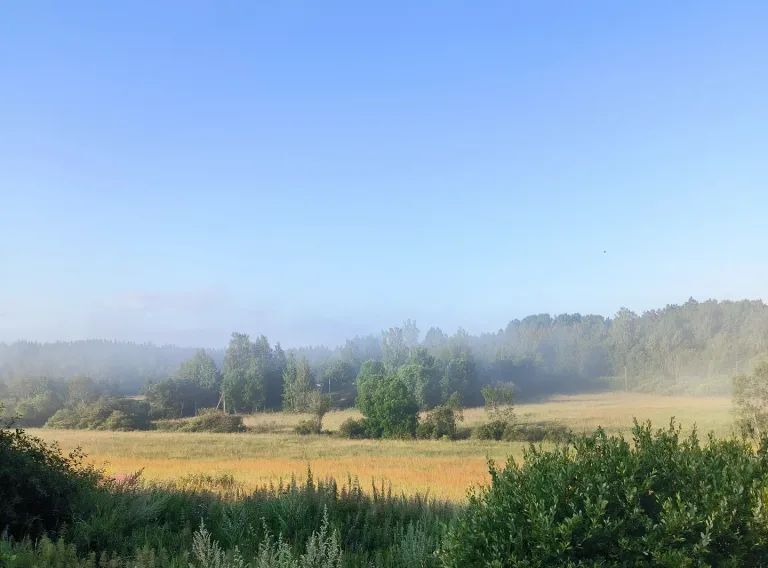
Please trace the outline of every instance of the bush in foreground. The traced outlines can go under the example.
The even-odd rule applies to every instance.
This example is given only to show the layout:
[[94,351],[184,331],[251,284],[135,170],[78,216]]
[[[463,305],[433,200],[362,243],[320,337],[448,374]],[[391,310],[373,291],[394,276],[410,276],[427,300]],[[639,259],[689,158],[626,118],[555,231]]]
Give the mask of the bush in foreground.
[[768,462],[764,443],[756,453],[750,444],[739,440],[720,441],[710,438],[703,446],[694,434],[682,439],[679,426],[653,432],[649,423],[634,426],[632,442],[598,431],[547,452],[533,447],[526,452],[522,466],[511,459],[504,470],[491,469],[491,487],[471,493],[468,506],[453,527],[445,543],[444,560],[448,567],[475,566],[520,567],[525,566],[759,566],[768,564],[768,511],[765,506],[765,487],[768,480]]
[[29,435],[20,429],[12,430],[0,427],[0,534],[4,531],[11,537],[20,538],[28,537],[36,538],[47,532],[54,532],[74,519],[78,514],[82,513],[83,499],[87,492],[94,488],[99,477],[93,469],[82,465],[82,454],[76,451],[68,455],[63,454],[57,446],[47,444],[40,439]]

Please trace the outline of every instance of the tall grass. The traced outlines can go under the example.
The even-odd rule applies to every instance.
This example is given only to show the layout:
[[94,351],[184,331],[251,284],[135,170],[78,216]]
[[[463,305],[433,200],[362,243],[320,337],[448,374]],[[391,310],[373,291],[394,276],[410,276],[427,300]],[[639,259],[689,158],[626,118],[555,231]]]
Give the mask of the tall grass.
[[[103,557],[118,566],[135,566],[138,558],[152,558],[153,566],[207,566],[198,554],[205,541],[209,544],[209,558],[219,558],[211,566],[238,566],[236,559],[283,558],[286,567],[323,566],[345,566],[428,566],[433,564],[434,553],[456,509],[449,503],[419,496],[395,495],[384,486],[363,489],[355,479],[349,477],[342,485],[331,479],[316,480],[309,471],[305,480],[266,485],[247,493],[231,478],[198,476],[185,478],[178,483],[138,484],[133,481],[110,481],[92,495],[81,518],[63,531],[61,542],[16,543],[13,547],[7,540],[0,551],[1,564],[20,568],[45,565],[43,559],[56,556],[72,562],[98,562]],[[306,563],[311,558],[325,558],[324,562]],[[66,563],[49,565],[80,566]]]

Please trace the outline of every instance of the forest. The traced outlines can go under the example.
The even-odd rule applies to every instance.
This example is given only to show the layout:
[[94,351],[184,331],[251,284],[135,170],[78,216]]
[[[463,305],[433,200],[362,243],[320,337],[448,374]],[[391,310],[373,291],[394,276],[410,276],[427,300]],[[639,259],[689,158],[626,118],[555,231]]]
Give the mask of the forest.
[[[442,381],[465,380],[467,402],[479,400],[480,386],[496,382],[514,382],[519,397],[532,397],[558,392],[574,392],[606,385],[631,390],[701,394],[727,392],[733,375],[748,371],[768,350],[768,307],[763,301],[702,301],[691,299],[684,303],[636,314],[624,308],[612,317],[575,314],[540,314],[510,321],[505,328],[472,336],[461,329],[450,335],[433,326],[422,334],[413,320],[372,335],[351,338],[338,347],[314,346],[285,349],[263,336],[256,337],[248,348],[243,334],[233,334],[229,349],[257,360],[259,392],[239,394],[257,397],[247,403],[254,407],[272,408],[282,404],[279,383],[290,356],[315,380],[337,391],[356,377],[364,361],[377,360],[391,368],[399,368],[414,357],[433,357]],[[41,343],[22,341],[0,345],[0,383],[7,389],[21,379],[66,379],[83,375],[123,394],[138,394],[146,385],[169,378],[199,350],[192,348],[99,340]],[[225,377],[225,384],[237,389],[232,377],[246,368],[226,368],[226,349],[204,350]],[[462,379],[451,377],[452,373],[464,374]]]

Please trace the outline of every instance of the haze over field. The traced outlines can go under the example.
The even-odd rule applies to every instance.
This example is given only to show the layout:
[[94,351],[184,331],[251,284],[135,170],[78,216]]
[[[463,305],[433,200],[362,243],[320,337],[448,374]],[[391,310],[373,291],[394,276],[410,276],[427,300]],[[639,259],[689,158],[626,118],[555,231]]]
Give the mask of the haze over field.
[[456,2],[305,0],[200,2],[165,0],[37,2],[0,1],[0,566],[7,568],[435,568],[768,566],[768,159],[768,2],[755,0],[678,2],[583,0]]
[[539,313],[595,313],[612,317],[623,305],[639,313],[688,298],[765,299],[766,159],[765,3],[560,4],[555,11],[538,4],[491,3],[472,11],[458,3],[361,5],[356,3],[165,4],[152,6],[93,3],[79,10],[63,4],[39,11],[33,3],[16,2],[0,7],[0,77],[0,278],[0,341],[98,338],[224,348],[232,329],[281,339],[284,345],[337,344],[410,318],[452,332],[461,326],[474,334],[504,327],[509,320]]

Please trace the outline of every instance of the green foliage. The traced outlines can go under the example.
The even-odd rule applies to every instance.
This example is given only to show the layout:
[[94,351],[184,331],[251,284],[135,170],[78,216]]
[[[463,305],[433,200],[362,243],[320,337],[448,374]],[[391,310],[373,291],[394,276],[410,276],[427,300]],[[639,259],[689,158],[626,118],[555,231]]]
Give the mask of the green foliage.
[[758,365],[750,375],[739,375],[733,379],[733,398],[739,417],[739,423],[743,431],[759,438],[763,433],[768,433],[768,361]]
[[132,399],[103,397],[89,403],[82,403],[59,410],[46,422],[45,426],[50,428],[69,429],[122,430],[147,430],[151,428],[149,416],[149,406],[146,402]]
[[374,360],[370,360],[363,363],[358,374],[356,381],[357,389],[356,406],[360,409],[363,414],[368,414],[373,411],[375,405],[373,398],[376,392],[376,385],[382,382],[386,378],[387,373],[383,364],[379,361]]
[[632,442],[599,431],[547,452],[533,447],[526,452],[522,466],[511,459],[503,471],[491,467],[492,486],[470,493],[469,504],[451,530],[445,544],[444,561],[447,567],[474,566],[520,567],[525,566],[764,566],[768,561],[768,510],[765,506],[768,465],[764,444],[756,453],[750,444],[734,440],[719,441],[711,438],[703,446],[694,434],[684,439],[676,426],[654,432],[649,424],[635,425]]
[[441,400],[441,387],[440,383],[441,371],[437,366],[435,358],[424,349],[418,349],[413,352],[409,362],[397,369],[397,375],[410,389],[421,409],[429,409],[435,407]]
[[539,442],[566,442],[572,437],[573,433],[568,427],[556,422],[536,422],[524,424],[518,423],[507,426],[503,433],[502,439],[509,441],[519,441],[536,443]]
[[493,419],[485,423],[478,425],[473,431],[473,437],[482,440],[504,440],[512,425],[507,420],[499,419]]
[[[398,497],[377,489],[365,493],[354,479],[339,487],[333,480],[315,481],[309,474],[305,483],[292,482],[264,488],[248,494],[239,493],[220,496],[208,490],[203,479],[194,485],[145,486],[133,484],[108,483],[93,495],[91,504],[65,532],[66,540],[51,541],[44,539],[37,542],[0,540],[0,565],[12,568],[38,568],[43,566],[133,568],[178,568],[228,566],[313,568],[326,567],[393,568],[403,566],[436,566],[434,553],[454,512],[451,505],[418,497]],[[210,489],[218,492],[219,480],[213,480],[216,485]]]
[[211,407],[217,405],[220,395],[216,389],[201,385],[193,380],[181,379],[170,379],[149,385],[145,390],[146,399],[149,404],[152,418],[157,419],[166,419],[193,416],[197,413],[198,409]]
[[181,381],[192,383],[204,389],[214,391],[218,391],[220,384],[220,377],[219,372],[212,358],[203,349],[199,349],[193,357],[182,363],[176,373],[175,378]]
[[563,425],[556,422],[539,422],[522,424],[502,419],[493,419],[474,428],[472,436],[478,439],[485,440],[531,442],[566,442],[573,436],[571,430]]
[[[278,342],[270,352],[268,360],[267,370],[265,374],[265,409],[276,410],[282,409],[283,381],[283,374],[287,364],[287,357],[279,342]],[[269,345],[264,336],[264,347]]]
[[353,439],[362,439],[372,437],[370,423],[365,419],[360,419],[348,418],[339,426],[338,435],[341,437]]
[[514,417],[514,412],[515,390],[513,384],[496,384],[484,386],[480,391],[485,402],[485,408],[494,419],[511,421]]
[[389,372],[393,372],[406,363],[410,355],[411,349],[417,345],[418,341],[419,331],[415,323],[411,320],[407,320],[402,327],[392,327],[382,333],[381,340],[382,361]]
[[247,334],[233,333],[225,355],[222,372],[222,392],[225,402],[229,411],[254,411],[264,406],[266,395],[265,381],[269,368],[269,362],[271,354],[268,343],[263,336],[255,343],[251,342]]
[[309,396],[308,405],[308,409],[313,416],[313,420],[315,423],[315,427],[318,433],[322,431],[322,421],[325,415],[330,409],[330,398],[321,394],[317,391],[312,391]]
[[[768,305],[761,301],[691,301],[638,314],[623,308],[611,318],[596,315],[568,314],[539,314],[511,321],[503,330],[472,336],[460,331],[450,337],[437,328],[430,329],[420,344],[417,326],[411,321],[380,334],[352,338],[336,350],[308,347],[291,350],[298,359],[304,357],[325,388],[330,377],[336,403],[352,400],[352,385],[347,383],[365,360],[381,360],[391,373],[411,361],[413,354],[423,347],[435,360],[440,382],[441,402],[452,392],[459,392],[466,405],[481,404],[480,387],[499,382],[514,382],[523,398],[558,392],[575,392],[608,384],[620,389],[702,393],[729,392],[733,375],[745,372],[766,356],[768,325]],[[0,378],[8,386],[3,397],[10,413],[25,399],[33,396],[25,386],[48,376],[59,381],[76,374],[90,377],[100,385],[107,381],[120,385],[119,393],[136,393],[148,382],[158,382],[174,375],[181,364],[197,356],[194,349],[103,341],[81,341],[44,344],[21,342],[0,345]],[[277,345],[273,350],[264,336],[251,342],[247,335],[235,334],[226,355],[220,351],[207,352],[215,362],[227,359],[222,368],[228,410],[247,411],[262,408],[278,409],[282,402],[282,373],[285,366],[285,353]],[[342,367],[323,374],[336,363]]]
[[193,417],[176,420],[167,420],[157,421],[155,425],[157,429],[167,431],[192,432],[233,433],[246,431],[242,417],[238,415],[232,415],[224,413],[215,409],[201,409],[197,415]]
[[47,390],[35,394],[29,398],[23,400],[16,406],[15,411],[19,418],[19,423],[23,425],[32,427],[41,426],[63,406],[63,400],[54,390]]
[[314,378],[307,359],[302,357],[297,361],[292,354],[288,356],[286,367],[283,373],[283,409],[295,412],[305,412],[309,410],[311,395],[317,390],[314,383]]
[[318,425],[318,423],[314,420],[310,419],[300,421],[294,428],[295,433],[302,435],[319,434],[323,431]]
[[454,394],[445,405],[438,406],[431,411],[417,426],[416,435],[418,438],[429,439],[456,439],[458,434],[457,429],[457,421],[463,421],[463,414],[462,409],[458,401],[458,395]]
[[322,421],[324,416],[330,409],[330,401],[328,397],[319,393],[316,389],[309,393],[307,405],[309,412],[313,414],[313,419],[300,421],[295,428],[295,432],[301,435],[316,434],[322,433]]
[[16,538],[30,537],[36,538],[49,531],[56,531],[66,523],[71,523],[84,507],[85,497],[95,486],[98,475],[93,469],[82,465],[82,455],[78,450],[66,456],[54,445],[49,445],[38,438],[29,435],[20,429],[12,430],[0,427],[0,526],[10,536]]
[[384,368],[380,363],[368,362],[363,365],[358,379],[358,407],[365,416],[368,433],[373,437],[411,437],[415,435],[418,417],[418,404],[412,392],[399,375],[384,375]]
[[324,388],[328,385],[328,392],[330,393],[332,389],[338,391],[343,391],[354,386],[355,379],[357,374],[354,367],[349,361],[342,359],[336,359],[328,363],[323,370],[321,382]]
[[68,380],[66,386],[67,392],[65,404],[68,406],[73,406],[79,404],[92,402],[104,394],[104,390],[103,386],[98,384],[89,377],[78,375]]
[[503,384],[486,385],[480,390],[485,403],[485,407],[490,417],[489,421],[476,427],[472,433],[475,438],[485,440],[515,440],[514,388],[512,384]]
[[441,387],[443,398],[446,399],[454,393],[459,393],[462,400],[467,401],[474,402],[477,382],[477,371],[474,359],[471,354],[463,353],[458,356],[451,358],[447,363],[443,377],[441,379]]

